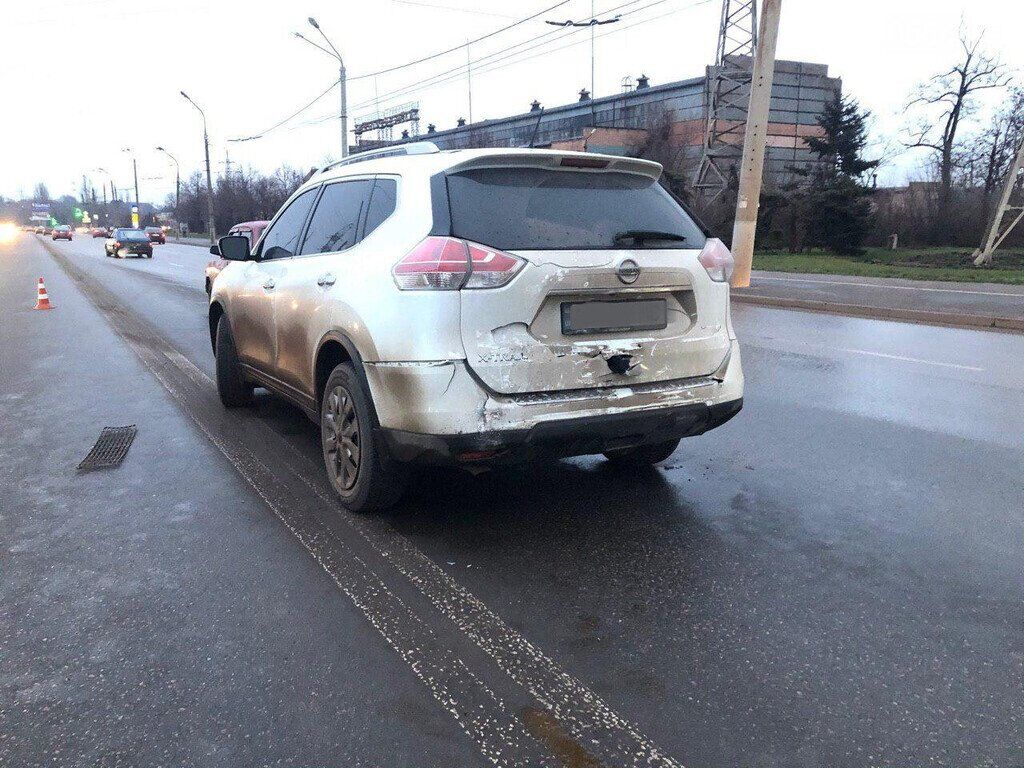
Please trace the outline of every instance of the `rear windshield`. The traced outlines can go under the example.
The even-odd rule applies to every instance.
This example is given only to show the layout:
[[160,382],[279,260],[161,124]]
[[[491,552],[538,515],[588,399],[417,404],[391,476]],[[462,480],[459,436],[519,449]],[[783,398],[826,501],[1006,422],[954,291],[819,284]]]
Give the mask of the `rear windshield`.
[[504,250],[580,249],[610,249],[637,246],[616,241],[616,235],[632,231],[663,232],[684,237],[685,241],[644,239],[643,248],[702,248],[706,238],[698,226],[668,192],[649,177],[619,172],[594,173],[537,169],[505,168],[471,170],[448,175],[448,183],[453,235]]
[[135,240],[148,240],[148,236],[147,233],[141,230],[118,230],[117,235],[117,239],[126,241]]

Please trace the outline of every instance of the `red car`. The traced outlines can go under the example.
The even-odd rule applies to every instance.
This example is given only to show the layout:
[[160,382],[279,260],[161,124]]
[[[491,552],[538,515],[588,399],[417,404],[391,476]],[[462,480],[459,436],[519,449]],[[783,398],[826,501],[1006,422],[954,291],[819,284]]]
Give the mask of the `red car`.
[[164,231],[161,227],[147,227],[145,230],[149,238],[152,243],[166,244],[166,239]]
[[111,234],[111,230],[106,227],[95,227],[91,229],[91,236],[94,238],[108,238]]
[[[247,237],[251,248],[258,240],[270,222],[265,220],[253,221],[238,223],[229,230],[228,235],[241,235]],[[213,281],[219,273],[229,262],[223,259],[216,259],[208,263],[205,270],[205,291],[210,296]]]
[[72,241],[73,237],[73,231],[69,225],[61,225],[56,227],[52,231],[52,240],[55,241],[61,239]]

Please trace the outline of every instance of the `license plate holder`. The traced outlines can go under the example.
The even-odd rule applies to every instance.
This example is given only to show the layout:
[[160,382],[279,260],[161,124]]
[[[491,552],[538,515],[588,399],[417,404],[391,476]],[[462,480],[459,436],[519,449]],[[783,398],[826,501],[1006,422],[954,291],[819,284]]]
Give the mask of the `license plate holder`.
[[594,300],[561,303],[561,325],[563,335],[576,335],[600,333],[613,333],[633,331],[660,330],[667,327],[667,302],[663,297],[658,299]]

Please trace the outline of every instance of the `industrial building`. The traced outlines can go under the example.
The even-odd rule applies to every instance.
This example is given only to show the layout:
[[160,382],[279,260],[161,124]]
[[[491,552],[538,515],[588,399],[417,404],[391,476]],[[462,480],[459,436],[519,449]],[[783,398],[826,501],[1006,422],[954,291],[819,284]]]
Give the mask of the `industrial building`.
[[[661,142],[656,157],[672,171],[694,184],[712,132],[724,155],[723,167],[735,164],[742,141],[742,128],[746,117],[744,107],[749,81],[733,89],[732,99],[718,99],[722,86],[723,64],[707,67],[705,76],[663,84],[652,83],[644,75],[615,95],[594,98],[584,89],[573,103],[547,107],[535,101],[520,114],[468,124],[460,119],[455,127],[440,128],[432,124],[420,131],[418,109],[402,116],[416,118],[398,140],[388,140],[388,136],[364,139],[370,123],[361,132],[357,124],[358,151],[427,138],[443,149],[479,147],[546,147],[624,155],[651,154],[651,141]],[[827,65],[792,61],[776,61],[772,92],[765,179],[766,186],[784,183],[794,167],[804,167],[816,161],[806,143],[807,137],[823,134],[816,121],[825,103],[841,92],[841,79],[829,76]],[[727,70],[749,68],[749,58],[731,56],[722,58]],[[382,124],[378,115],[373,129]],[[714,119],[708,120],[713,107]]]

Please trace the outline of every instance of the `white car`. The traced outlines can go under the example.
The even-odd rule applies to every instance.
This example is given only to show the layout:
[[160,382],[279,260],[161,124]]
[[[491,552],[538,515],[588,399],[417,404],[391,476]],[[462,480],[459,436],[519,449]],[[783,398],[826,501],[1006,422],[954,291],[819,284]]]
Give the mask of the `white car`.
[[379,508],[398,500],[410,462],[449,463],[474,468],[535,457],[601,454],[616,462],[648,464],[667,459],[683,437],[701,434],[732,418],[742,407],[743,373],[728,306],[732,256],[658,183],[662,166],[641,159],[533,149],[483,149],[443,151],[424,141],[357,155],[312,175],[285,204],[253,248],[245,237],[226,237],[210,250],[230,262],[214,284],[208,313],[220,395],[226,407],[250,403],[254,386],[262,386],[298,404],[320,427],[327,474],[343,503],[352,510]]

